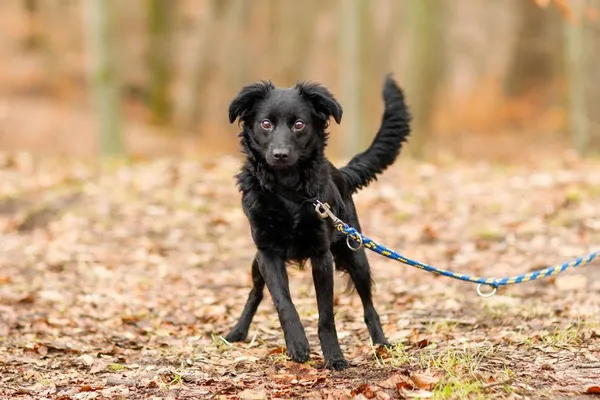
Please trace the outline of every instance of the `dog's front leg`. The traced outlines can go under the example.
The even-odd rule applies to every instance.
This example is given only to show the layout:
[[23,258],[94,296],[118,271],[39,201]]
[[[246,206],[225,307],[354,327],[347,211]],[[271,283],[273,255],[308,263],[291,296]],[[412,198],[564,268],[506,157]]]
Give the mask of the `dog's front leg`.
[[325,361],[326,368],[340,370],[344,369],[349,365],[343,356],[338,339],[334,319],[333,299],[334,289],[333,260],[332,254],[328,251],[320,255],[311,258],[312,270],[317,299],[319,316],[318,325],[318,333]]
[[264,279],[278,313],[279,318],[283,331],[288,353],[291,359],[297,362],[304,362],[308,360],[310,349],[309,344],[307,339],[297,311],[291,299],[285,260],[283,256],[274,252],[260,251],[258,255],[258,260],[260,271]]

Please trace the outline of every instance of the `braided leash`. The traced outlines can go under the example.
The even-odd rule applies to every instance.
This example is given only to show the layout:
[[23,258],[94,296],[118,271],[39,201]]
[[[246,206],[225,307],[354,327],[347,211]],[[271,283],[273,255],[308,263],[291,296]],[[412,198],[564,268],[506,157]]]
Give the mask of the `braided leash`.
[[[330,218],[335,228],[340,232],[346,236],[346,243],[351,250],[356,251],[363,247],[389,258],[414,267],[433,273],[468,282],[477,283],[477,292],[480,297],[490,297],[494,295],[499,287],[531,281],[550,276],[554,276],[564,272],[590,263],[595,259],[600,256],[600,251],[596,251],[568,262],[519,275],[496,278],[497,277],[487,277],[471,276],[466,274],[453,272],[448,270],[438,268],[415,260],[410,259],[376,242],[364,235],[335,216],[331,210],[329,205],[316,200],[314,203],[316,213],[323,219]],[[493,288],[488,292],[482,292],[483,285]],[[357,244],[352,245],[352,241]]]

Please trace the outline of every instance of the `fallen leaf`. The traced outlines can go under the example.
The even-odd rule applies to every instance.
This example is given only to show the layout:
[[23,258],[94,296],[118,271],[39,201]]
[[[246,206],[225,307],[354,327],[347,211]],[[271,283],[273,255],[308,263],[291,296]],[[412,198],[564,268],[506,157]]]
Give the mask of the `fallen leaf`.
[[240,400],[258,400],[267,399],[267,396],[265,391],[260,391],[254,390],[246,389],[236,394]]
[[272,379],[279,383],[289,383],[293,380],[296,379],[296,375],[287,373],[279,373],[281,374],[277,374],[271,375],[271,379]]
[[18,303],[25,304],[32,304],[35,302],[36,298],[36,297],[35,293],[27,293],[18,299]]
[[80,356],[76,359],[79,361],[84,365],[88,367],[91,367],[93,364],[96,358],[88,354],[85,354]]
[[36,352],[42,356],[46,356],[48,353],[48,347],[42,344],[41,344],[36,347]]
[[103,358],[99,358],[101,359],[95,359],[95,360],[90,368],[90,374],[95,374],[106,370],[111,361]]
[[600,386],[589,386],[585,392],[587,394],[600,394]]
[[277,355],[286,354],[287,350],[285,347],[278,347],[271,350],[270,350],[268,354],[273,355]]
[[83,385],[79,390],[79,392],[90,392],[100,390],[104,389],[100,386]]
[[362,395],[367,399],[371,399],[375,398],[377,389],[372,386],[367,384],[362,384],[356,388],[351,391],[351,395],[353,396]]
[[425,225],[421,233],[421,241],[424,243],[431,243],[437,241],[439,237],[439,235],[432,226],[428,224],[426,225]]
[[391,355],[389,349],[385,346],[378,346],[376,350],[376,356],[382,359],[387,359],[391,357]]
[[412,381],[405,375],[397,373],[390,376],[389,378],[379,382],[376,384],[379,386],[386,389],[390,389],[411,388],[413,385]]
[[430,390],[434,388],[437,383],[441,380],[441,377],[434,375],[428,372],[414,372],[410,374],[410,378],[418,388],[425,390]]

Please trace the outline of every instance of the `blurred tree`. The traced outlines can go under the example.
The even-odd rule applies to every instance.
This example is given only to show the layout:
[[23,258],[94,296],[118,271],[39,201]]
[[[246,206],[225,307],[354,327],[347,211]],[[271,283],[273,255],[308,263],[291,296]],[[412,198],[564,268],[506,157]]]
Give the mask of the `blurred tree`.
[[571,0],[570,5],[573,19],[565,21],[565,31],[567,47],[566,59],[567,63],[567,73],[569,85],[569,96],[570,128],[573,145],[580,153],[588,153],[591,141],[590,114],[588,99],[588,88],[590,84],[589,56],[588,47],[590,40],[589,34],[590,30],[586,29],[584,18],[588,0]]
[[597,50],[600,49],[600,0],[588,0],[589,6],[587,10],[587,14],[589,18],[587,22],[588,28],[590,32],[590,41],[588,49],[588,53],[590,57],[589,72],[590,92],[588,113],[590,120],[591,146],[596,154],[600,153],[600,115],[597,111],[600,100],[600,51]]
[[38,0],[23,0],[23,8],[26,14],[27,27],[27,31],[25,41],[25,48],[28,50],[35,50],[39,48],[41,44],[41,39],[39,31],[39,16],[38,18],[39,11],[39,7]]
[[423,155],[425,145],[429,141],[431,134],[431,124],[432,114],[440,80],[443,74],[442,65],[444,50],[443,34],[444,30],[443,7],[444,3],[440,3],[435,0],[412,0],[409,4],[409,22],[411,26],[407,78],[407,95],[414,119],[413,124],[413,133],[408,147],[413,155],[419,157]]
[[314,22],[315,0],[306,0],[301,3],[294,1],[290,1],[272,0],[273,20],[274,25],[273,30],[277,54],[281,55],[280,60],[282,65],[278,68],[281,79],[291,84],[298,80],[304,79],[304,75],[308,63],[310,59],[309,54],[313,40],[315,29]]
[[239,37],[243,35],[244,27],[244,17],[248,10],[250,4],[248,0],[230,0],[231,2],[228,8],[228,12],[224,17],[224,34],[219,47],[218,60],[217,61],[219,65],[224,65],[225,78],[233,91],[238,90],[242,83],[245,66],[243,57],[245,44]]
[[124,154],[124,147],[121,131],[120,98],[120,86],[117,74],[115,47],[116,43],[113,33],[114,23],[114,9],[119,0],[85,0],[84,7],[85,15],[84,22],[87,44],[87,51],[90,59],[89,78],[95,109],[99,124],[101,155],[106,156],[118,156]]
[[364,74],[368,73],[361,67],[365,43],[364,39],[366,18],[368,14],[368,0],[339,0],[341,22],[340,37],[340,57],[339,61],[340,71],[341,100],[343,105],[346,130],[346,138],[343,142],[342,154],[346,157],[352,156],[360,147],[363,130],[362,101]]
[[[180,125],[188,132],[192,130],[200,123],[207,123],[214,122],[213,118],[223,121],[222,109],[215,106],[229,100],[231,93],[238,90],[247,65],[247,60],[241,58],[245,51],[246,41],[240,39],[245,29],[245,20],[250,2],[246,0],[210,0],[207,4],[208,9],[204,13],[203,23],[196,32],[196,43],[202,50],[196,54],[192,62],[187,79],[186,90],[181,102]],[[222,83],[217,85],[213,83],[218,80],[234,87],[230,92]],[[200,97],[212,99],[201,104]]]
[[541,9],[533,1],[518,1],[515,5],[515,11],[513,15],[514,23],[518,40],[514,41],[507,72],[505,78],[505,91],[508,96],[520,96],[536,89],[546,89],[562,70],[562,57],[556,57],[563,54],[563,35],[561,31],[561,20],[560,13],[554,8]]
[[161,124],[169,122],[171,115],[171,95],[170,91],[172,79],[172,62],[173,56],[171,42],[172,16],[172,9],[175,5],[169,0],[147,0],[148,14],[149,52],[149,56],[148,63],[150,75],[149,92],[150,109],[154,122]]
[[401,39],[403,33],[400,28],[402,24],[400,23],[403,19],[403,17],[406,12],[406,3],[392,0],[390,5],[391,9],[389,15],[390,20],[383,38],[383,45],[379,47],[379,56],[378,56],[380,67],[383,67],[383,72],[388,72],[393,70],[394,63],[394,59],[396,55],[396,50]]

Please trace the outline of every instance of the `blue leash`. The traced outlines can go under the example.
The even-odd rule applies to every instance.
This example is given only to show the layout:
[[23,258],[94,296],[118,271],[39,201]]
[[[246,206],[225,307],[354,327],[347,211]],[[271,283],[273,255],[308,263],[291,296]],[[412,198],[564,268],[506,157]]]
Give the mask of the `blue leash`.
[[[346,236],[346,241],[348,246],[351,250],[356,251],[363,247],[389,258],[414,267],[433,273],[468,282],[477,283],[477,292],[480,297],[490,297],[494,295],[499,287],[531,281],[550,276],[554,276],[564,272],[590,263],[600,255],[600,250],[561,264],[518,275],[498,278],[494,277],[487,277],[471,276],[466,274],[454,272],[436,267],[410,259],[384,246],[377,243],[361,233],[338,218],[332,213],[329,205],[316,200],[314,203],[316,213],[323,219],[330,218],[335,228],[340,232]],[[493,288],[488,292],[483,292],[481,289],[484,285]],[[358,245],[352,245],[351,240]]]

